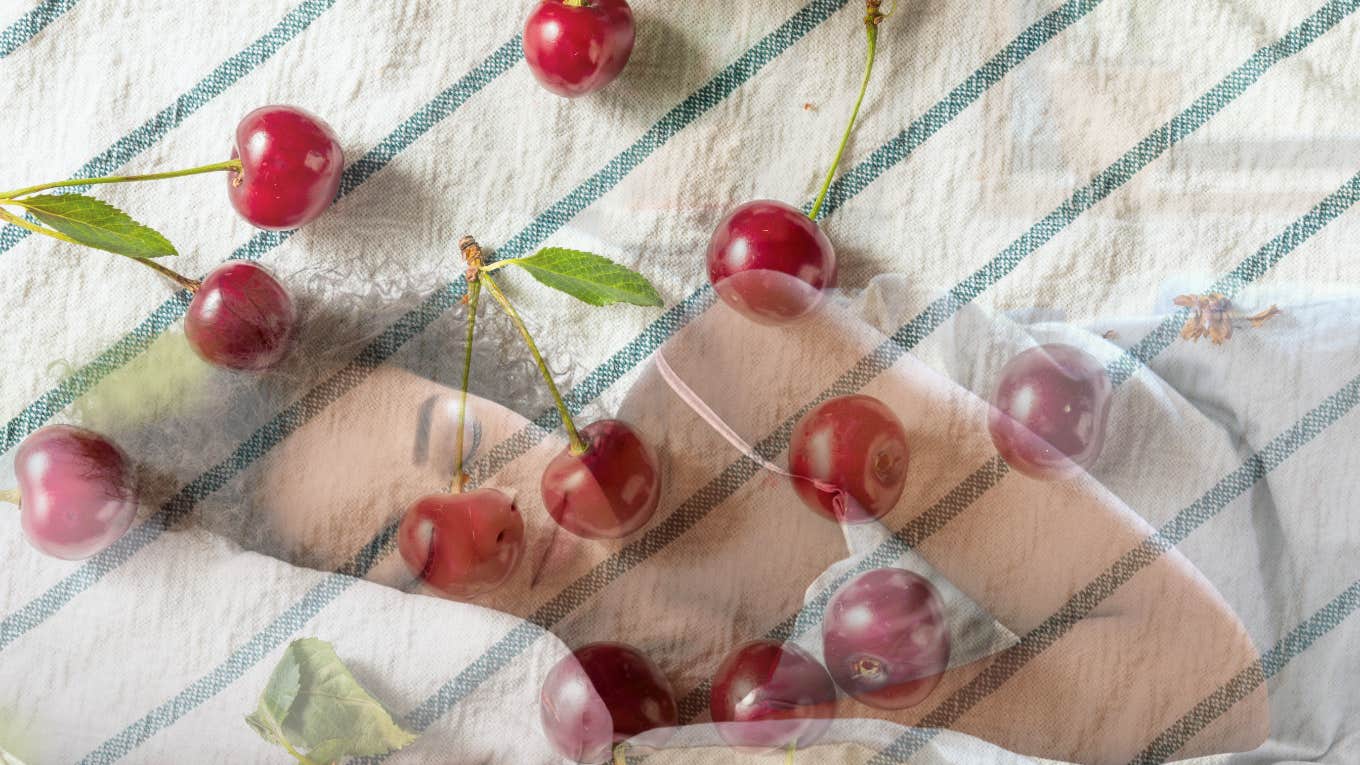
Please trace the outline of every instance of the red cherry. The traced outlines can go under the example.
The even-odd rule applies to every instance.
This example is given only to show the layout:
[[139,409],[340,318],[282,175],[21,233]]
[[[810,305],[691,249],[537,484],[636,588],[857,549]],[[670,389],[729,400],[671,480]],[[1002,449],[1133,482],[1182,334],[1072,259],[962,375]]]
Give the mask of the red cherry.
[[626,0],[585,0],[579,3],[568,0],[542,0],[527,19],[523,34],[523,47],[525,59],[532,73],[545,88],[560,96],[575,97],[600,89],[613,81],[625,66],[633,48],[635,35],[632,12]]
[[922,702],[937,685],[948,665],[950,649],[949,635],[940,598],[929,581],[910,571],[885,567],[860,575],[846,584],[829,602],[823,625],[823,643],[826,666],[838,686],[861,702],[881,709],[904,709]]
[[809,316],[822,304],[827,289],[836,286],[836,257],[831,243],[819,226],[796,208],[778,201],[762,200],[747,203],[735,209],[719,224],[711,238],[707,252],[708,276],[718,294],[727,304],[753,321],[773,325],[787,324]]
[[344,165],[343,151],[332,129],[317,117],[299,108],[290,106],[266,106],[253,111],[243,118],[237,128],[232,157],[241,159],[243,171],[228,174],[228,192],[231,202],[239,214],[258,228],[280,230],[296,228],[315,219],[328,207],[336,195]]
[[810,410],[796,425],[790,438],[788,462],[796,492],[807,506],[833,520],[851,523],[865,522],[882,516],[892,510],[902,494],[908,470],[910,452],[904,427],[892,411],[878,399],[864,395],[848,395],[827,400]]
[[1095,462],[1103,445],[1113,387],[1102,365],[1091,355],[1071,345],[1047,344],[1023,351],[1003,367],[993,398],[988,424],[993,443],[1009,465],[1024,474],[1044,480],[1071,478]]
[[202,358],[212,364],[233,369],[257,371],[273,366],[286,354],[295,329],[296,314],[291,295],[265,267],[249,261],[231,261],[213,270],[196,292],[185,317],[185,330],[189,343]]
[[671,685],[654,662],[635,648],[621,643],[602,642],[584,646],[562,660],[550,670],[541,690],[541,719],[544,732],[552,746],[563,756],[580,763],[599,763],[607,760],[614,744],[649,730],[676,726],[678,722],[678,710]]
[[799,748],[810,746],[825,732],[835,714],[836,688],[826,669],[811,656],[795,645],[769,640],[751,641],[734,649],[719,667],[711,683],[710,710],[720,734],[731,746],[779,749],[792,744]]
[[552,517],[566,530],[588,539],[619,538],[629,535],[646,524],[653,514],[659,502],[661,477],[657,457],[631,426],[619,420],[601,420],[582,428],[580,434],[589,446],[584,454],[574,455],[566,448],[550,462],[541,479],[541,491],[544,503]]
[[506,581],[514,571],[524,547],[524,522],[510,497],[494,489],[485,488],[458,494],[436,494],[423,497],[409,507],[400,524],[397,537],[399,550],[410,571],[434,589],[451,598],[467,600],[489,592]]
[[14,471],[19,482],[21,525],[31,545],[45,554],[68,560],[83,559],[102,551],[124,534],[134,519],[138,508],[138,496],[130,462],[118,446],[98,433],[70,425],[52,425],[37,430],[21,443],[15,455]]

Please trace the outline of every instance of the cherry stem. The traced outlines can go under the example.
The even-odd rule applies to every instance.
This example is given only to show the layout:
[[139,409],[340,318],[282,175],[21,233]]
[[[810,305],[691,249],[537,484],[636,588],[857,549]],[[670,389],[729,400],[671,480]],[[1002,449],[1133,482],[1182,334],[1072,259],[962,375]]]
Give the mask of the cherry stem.
[[516,326],[526,343],[550,391],[569,437],[571,455],[582,455],[588,448],[576,428],[564,401],[538,348],[522,319],[488,272],[482,271],[479,278],[484,281],[487,289]]
[[824,203],[850,138],[869,84],[875,59],[878,25],[885,16],[878,10],[882,0],[866,0],[867,10],[865,20],[865,24],[868,47],[867,59],[862,84],[847,125],[833,162],[828,171],[818,195],[808,215],[811,220],[816,220]]
[[462,492],[466,484],[466,475],[464,469],[464,452],[467,402],[474,337],[481,285],[479,269],[482,264],[482,256],[480,248],[472,236],[465,236],[458,243],[468,267],[466,278],[468,282],[468,324],[465,343],[464,356],[460,390],[460,398],[456,439],[456,457],[454,478],[450,488],[451,493],[457,494]]
[[625,753],[625,747],[623,743],[620,743],[615,745],[613,752],[613,757],[614,765],[626,765],[627,761]]
[[74,179],[45,183],[0,193],[0,200],[10,199],[56,188],[159,180],[220,171],[239,172],[243,169],[239,158],[220,162],[181,170],[150,174]]
[[789,744],[787,750],[785,761],[785,765],[793,765],[797,745],[796,741]]
[[563,4],[570,7],[586,7],[590,4],[589,0],[563,0]]
[[0,502],[9,503],[15,505],[20,505],[21,495],[18,489],[14,490],[0,490]]
[[[43,227],[0,207],[0,219],[35,233],[42,234],[67,243],[81,244],[72,238],[54,230]],[[6,200],[0,199],[0,204],[4,204]]]
[[[0,219],[28,230],[67,243],[86,246],[74,239],[58,231],[41,226],[0,207]],[[201,286],[201,281],[183,275],[150,259],[128,256],[132,260],[136,261],[157,272],[191,293],[195,293]],[[11,201],[0,197],[0,205]]]
[[136,261],[155,271],[192,294],[196,293],[202,285],[201,281],[187,277],[153,260],[144,258],[132,258]]

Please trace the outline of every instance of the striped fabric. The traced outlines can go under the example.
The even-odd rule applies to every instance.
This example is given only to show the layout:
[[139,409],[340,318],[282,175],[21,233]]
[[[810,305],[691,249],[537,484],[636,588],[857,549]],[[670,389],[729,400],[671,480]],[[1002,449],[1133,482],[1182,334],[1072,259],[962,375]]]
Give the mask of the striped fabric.
[[[747,326],[716,299],[700,263],[709,232],[733,203],[766,196],[809,207],[862,67],[862,7],[850,0],[761,0],[722,8],[638,0],[639,46],[622,80],[599,94],[568,102],[542,92],[521,62],[521,10],[490,3],[250,0],[210,10],[171,0],[46,0],[0,4],[0,62],[11,140],[0,167],[8,185],[200,164],[222,158],[238,117],[261,103],[296,103],[327,118],[350,157],[333,210],[299,232],[256,232],[228,210],[218,177],[98,191],[180,244],[179,271],[200,276],[228,258],[266,263],[302,297],[306,345],[284,370],[260,380],[211,371],[188,355],[180,324],[189,300],[120,259],[0,228],[0,303],[8,311],[0,388],[0,488],[11,486],[14,448],[44,423],[75,421],[114,435],[145,465],[150,502],[128,535],[95,558],[67,565],[29,549],[14,513],[0,517],[0,748],[30,762],[273,762],[283,758],[243,724],[283,647],[300,636],[324,637],[420,739],[390,762],[558,762],[538,732],[537,686],[567,647],[602,638],[633,641],[659,660],[675,685],[686,729],[632,763],[761,761],[726,750],[706,723],[709,676],[727,647],[756,636],[795,641],[816,652],[828,598],[855,573],[892,564],[926,572],[946,594],[956,651],[950,678],[918,708],[895,715],[846,713],[808,762],[1169,761],[1260,733],[1232,762],[1360,761],[1360,703],[1354,693],[1360,534],[1351,505],[1360,464],[1360,350],[1355,339],[1360,142],[1354,124],[1360,0],[912,2],[886,22],[868,105],[820,220],[840,253],[842,294],[823,316],[791,332]],[[657,520],[613,545],[557,538],[537,496],[537,474],[562,441],[557,411],[517,393],[522,367],[481,371],[474,483],[514,491],[530,527],[524,564],[504,590],[468,606],[420,592],[395,554],[395,522],[407,501],[448,481],[446,465],[411,453],[408,416],[450,395],[465,316],[454,239],[473,233],[498,260],[551,244],[592,249],[646,272],[666,298],[666,309],[595,311],[520,280],[507,280],[566,382],[568,408],[589,420],[619,413],[660,445],[668,480]],[[659,352],[765,459],[779,464],[799,416],[830,396],[869,392],[898,410],[913,438],[909,491],[882,525],[846,536],[801,510],[786,485],[709,429],[656,372]],[[1059,339],[1099,357],[1117,387],[1109,445],[1089,476],[1056,486],[1024,478],[997,457],[980,422],[999,366],[1024,346]],[[1282,317],[1216,346],[1179,339],[1190,310],[1170,304],[1179,292],[1221,292],[1244,306],[1280,305]],[[1071,569],[989,570],[1019,551],[1053,559],[1077,549]],[[1189,582],[1145,613],[1131,605],[1169,570]],[[1113,520],[1086,548],[1064,535],[1078,514]],[[1146,649],[1126,655],[1093,636],[1112,625]],[[518,354],[507,328],[488,318],[482,340]],[[1064,677],[1079,688],[1086,717],[1064,712]],[[1027,578],[1047,593],[1021,601],[1005,593]]]

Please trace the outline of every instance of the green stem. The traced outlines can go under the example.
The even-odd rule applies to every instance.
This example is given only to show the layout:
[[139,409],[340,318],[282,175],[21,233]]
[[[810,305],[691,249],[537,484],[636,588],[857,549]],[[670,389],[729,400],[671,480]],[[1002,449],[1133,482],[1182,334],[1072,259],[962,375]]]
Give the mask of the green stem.
[[456,462],[455,473],[450,491],[455,494],[463,492],[466,482],[466,476],[464,470],[464,462],[465,426],[470,373],[473,351],[473,344],[481,284],[480,278],[475,278],[470,281],[468,295],[468,323],[460,391],[460,399],[456,440]]
[[502,269],[502,268],[522,262],[522,258],[508,258],[510,259],[499,260],[493,263],[484,265],[479,268],[483,272],[491,272]]
[[817,197],[808,215],[813,221],[817,219],[849,141],[869,84],[875,60],[878,24],[883,16],[878,10],[879,0],[868,0],[868,10],[865,21],[868,49],[866,64],[862,84],[840,144]]
[[240,172],[243,166],[238,158],[182,170],[149,174],[122,176],[111,176],[50,182],[22,188],[6,192],[0,192],[0,199],[10,199],[56,188],[159,180],[219,171]]
[[[0,219],[35,233],[42,234],[67,243],[81,244],[71,237],[51,229],[45,228],[7,210],[0,208]],[[5,200],[0,200],[1,204]]]
[[627,765],[627,762],[625,752],[625,747],[623,743],[620,743],[614,746],[613,755],[614,765]]
[[785,765],[793,765],[797,745],[796,741],[789,744],[787,750],[785,761]]
[[[0,208],[0,219],[39,234],[44,235],[63,242],[84,246],[79,242],[62,233],[34,223],[22,217]],[[155,271],[191,293],[196,292],[201,286],[201,282],[183,275],[150,259],[127,256],[131,259]],[[0,199],[0,204],[6,203],[6,199]]]
[[14,490],[0,490],[0,502],[18,505],[20,504],[21,496],[20,492],[16,489]]
[[568,435],[570,444],[570,452],[575,455],[583,454],[587,450],[587,446],[579,434],[562,397],[536,344],[521,318],[489,273],[483,271],[480,275],[480,280],[484,281],[487,289],[513,322],[525,341],[551,393]]

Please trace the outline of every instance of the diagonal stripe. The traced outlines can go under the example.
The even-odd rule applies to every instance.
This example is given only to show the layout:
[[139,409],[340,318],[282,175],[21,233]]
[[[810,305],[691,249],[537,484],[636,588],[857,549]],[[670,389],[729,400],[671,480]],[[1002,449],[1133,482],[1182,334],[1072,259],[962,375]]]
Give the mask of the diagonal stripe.
[[1019,642],[1001,653],[984,671],[937,706],[921,720],[920,727],[907,732],[869,762],[876,765],[905,761],[942,730],[956,723],[961,716],[1007,682],[1030,661],[1048,649],[1132,577],[1224,509],[1230,503],[1360,403],[1360,375],[1327,398],[1287,430],[1271,440],[1189,506],[1181,510],[1171,521],[1128,552],[1064,604],[1063,608],[1021,638]]
[[[412,315],[373,342],[359,357],[327,381],[261,427],[229,457],[187,485],[156,514],[39,597],[0,622],[0,650],[132,556],[205,497],[222,487],[235,475],[336,398],[362,381],[365,367],[378,364],[372,358],[390,356],[403,341],[402,334],[412,325],[424,326],[457,300],[447,289],[436,293],[422,307],[425,312]],[[507,43],[402,124],[381,143],[345,170],[340,191],[341,195],[357,187],[430,128],[434,120],[446,116],[515,63],[521,55],[518,36]],[[87,366],[70,379],[89,387],[89,375],[103,376],[148,345],[155,334],[139,329],[100,357],[113,356],[107,364]],[[250,260],[289,237],[292,232],[260,232],[232,257]],[[145,321],[163,329],[187,308],[188,296],[183,291]]]
[[[1028,28],[905,130],[859,166],[848,172],[830,191],[825,216],[891,166],[901,162],[1037,48],[1104,1],[1100,0],[1069,0]],[[142,351],[187,309],[188,295],[179,295],[163,304],[155,313],[108,351],[46,393],[9,422],[0,441],[0,452],[7,451],[106,376]],[[641,334],[592,373],[587,381],[601,392],[652,352],[673,332],[688,321],[685,317],[702,303],[705,307],[712,299],[706,284],[651,324]],[[550,429],[560,424],[555,411],[548,411],[534,422],[547,422]],[[261,253],[281,240],[257,248]],[[847,185],[846,178],[860,179]]]
[[[97,177],[110,173],[153,145],[200,108],[268,59],[285,44],[299,34],[334,4],[336,0],[305,0],[293,9],[266,34],[216,68],[212,73],[159,113],[82,166],[73,177]],[[189,296],[182,291],[164,303],[120,341],[41,396],[8,422],[0,436],[0,452],[6,452],[110,373],[148,347],[152,339],[167,329],[188,307]],[[257,236],[239,251],[263,251],[287,238],[288,233],[268,232]],[[27,230],[8,224],[0,228],[0,255],[29,235]],[[79,186],[66,191],[80,191]]]
[[[474,672],[464,674],[463,680],[446,684],[432,701],[438,706],[451,705],[535,640],[542,633],[526,622],[501,641],[491,652],[482,656],[472,667]],[[1034,41],[1035,48],[1050,37],[1097,5],[1102,0],[1087,0],[1081,3],[1074,0],[1038,23],[1050,31],[1048,36]],[[379,556],[390,540],[390,534],[381,534],[363,549],[350,564],[344,567],[333,576],[340,579],[363,575]],[[686,313],[704,309],[711,300],[711,293],[701,289],[666,314],[670,323],[688,321]],[[636,364],[650,352],[636,348],[636,340],[613,358],[614,362]],[[318,612],[324,604],[312,608],[305,598],[283,615],[287,617]],[[234,655],[231,660],[212,676],[205,678],[205,682],[230,682],[230,678],[223,679],[221,669],[240,663]],[[995,59],[985,67],[998,79],[1004,72],[994,63]],[[202,694],[202,688],[197,686],[186,692],[194,698]],[[928,132],[917,132],[919,142],[936,130],[937,126]],[[607,386],[608,382],[590,383],[591,379],[600,380],[595,373],[586,383]],[[628,352],[639,354],[632,362],[625,361]],[[1064,23],[1053,25],[1052,20],[1067,18]],[[955,113],[962,110],[967,104],[959,104]],[[665,329],[667,324],[651,325]],[[175,708],[172,700],[168,708]],[[583,389],[579,388],[573,393],[579,393]],[[438,716],[437,711],[430,719]],[[913,144],[907,151],[915,148]]]
[[[0,441],[0,452],[7,451],[109,375],[147,349],[156,338],[183,316],[189,304],[188,292],[181,291],[164,302],[126,336],[40,397],[9,422]],[[504,44],[456,83],[441,93],[406,120],[374,147],[344,170],[337,196],[339,200],[360,186],[438,122],[451,114],[472,96],[514,65],[522,56],[518,35]],[[260,231],[231,255],[232,260],[256,260],[291,237],[294,231]]]
[[[42,621],[45,617],[159,536],[169,524],[316,414],[323,407],[362,381],[371,369],[386,359],[445,311],[458,303],[463,282],[446,285],[368,346],[356,360],[257,431],[228,458],[186,487],[151,519],[135,528],[117,543],[26,608],[29,617],[10,631],[8,618],[0,626],[0,647]],[[844,5],[847,0],[814,0],[683,101],[619,156],[543,214],[513,240],[526,250],[533,246],[535,236],[545,237],[568,220],[567,211],[588,205],[622,180],[625,175],[686,126],[718,104],[768,63]],[[87,757],[86,762],[113,762],[229,684],[262,658],[259,646],[275,646],[357,580],[343,572],[330,575],[219,666],[186,689],[104,743]],[[508,639],[538,631],[523,623]],[[59,597],[47,598],[56,590],[61,590]],[[500,257],[510,256],[503,248]]]
[[1275,643],[1262,660],[1247,667],[1196,705],[1193,709],[1164,731],[1132,761],[1129,765],[1159,765],[1169,759],[1197,734],[1266,681],[1277,674],[1315,642],[1336,628],[1360,607],[1360,580],[1359,579]]
[[[549,626],[559,621],[594,594],[698,523],[709,510],[729,497],[757,471],[757,464],[744,457],[693,496],[659,525],[564,590],[552,601],[529,618],[533,623]],[[1093,185],[1103,187],[1101,193],[1079,193],[1083,206],[1078,209],[1073,204],[1067,207],[1073,217],[1109,193],[1135,172],[1204,121],[1229,101],[1229,97],[1209,108],[1197,103],[1190,124],[1177,125],[1170,138],[1155,152],[1143,151],[1138,163],[1124,161],[1116,166],[1125,179],[1112,182],[1110,177],[1098,177]],[[901,338],[895,337],[845,376],[819,400],[856,390],[907,351]],[[407,720],[418,729],[440,715],[462,697],[449,692],[451,687],[467,687],[479,668],[462,673],[409,715]],[[762,457],[771,460],[781,449],[800,413],[755,448]],[[938,507],[942,516],[953,509],[948,499]],[[1008,270],[990,269],[989,275],[998,280]],[[981,473],[975,482],[983,485],[990,476]],[[1043,240],[1034,240],[1030,248],[1036,248]],[[1051,225],[1046,237],[1057,234]]]
[[[988,489],[998,483],[1008,469],[1001,457],[994,457],[982,465],[942,500],[911,521],[853,567],[834,579],[796,614],[777,625],[765,635],[766,639],[786,640],[800,636],[821,622],[831,596],[856,575],[891,564],[937,532]],[[1230,297],[1253,280],[1257,279],[1287,255],[1360,200],[1360,173],[1358,173],[1214,284],[1210,291],[1219,291]],[[1147,365],[1176,338],[1188,312],[1184,310],[1172,314],[1139,342],[1122,354],[1106,368],[1114,387],[1120,386],[1142,365]],[[704,681],[680,701],[681,723],[689,722],[707,710],[709,681]]]
[[[1204,123],[1249,87],[1272,65],[1301,49],[1344,16],[1336,11],[1341,2],[1334,0],[1276,43],[1262,49],[1186,109],[1133,148],[991,261],[897,331],[894,335],[753,448],[763,459],[771,460],[783,450],[794,425],[808,409],[832,397],[854,393],[893,364],[968,301],[1015,268],[1023,258],[1049,240],[1085,210],[1114,191],[1140,170]],[[703,518],[707,511],[728,498],[759,469],[751,459],[744,456],[683,504],[670,518],[564,591],[570,598],[563,606],[562,617],[594,591],[636,564],[634,547],[659,549]],[[984,466],[969,481],[985,481],[991,466]],[[1324,207],[1334,215],[1344,208],[1328,203]],[[1320,224],[1331,219],[1324,215],[1308,218]],[[1354,184],[1349,184],[1337,193],[1354,192]],[[609,577],[600,583],[591,580],[606,578],[601,569],[609,570]],[[1359,0],[1346,0],[1352,10]]]
[[[1009,467],[999,456],[991,459],[924,512],[914,518],[848,571],[835,578],[795,614],[786,618],[765,634],[763,639],[785,641],[795,639],[820,623],[831,597],[848,581],[861,573],[888,566],[940,530],[1000,482],[1009,471]],[[711,681],[707,678],[678,701],[679,724],[689,724],[709,710]]]
[[0,58],[5,58],[38,34],[50,24],[77,4],[80,0],[45,0],[12,23],[0,33]]
[[[73,178],[87,178],[107,175],[153,145],[195,112],[266,61],[284,45],[310,26],[314,21],[335,4],[336,0],[304,0],[268,32],[222,63],[207,76],[146,122],[123,137],[77,170]],[[28,230],[7,223],[0,230],[0,255],[31,234]],[[89,187],[69,187],[58,193],[80,193]],[[0,445],[0,451],[6,451],[12,445]]]

